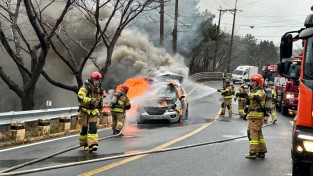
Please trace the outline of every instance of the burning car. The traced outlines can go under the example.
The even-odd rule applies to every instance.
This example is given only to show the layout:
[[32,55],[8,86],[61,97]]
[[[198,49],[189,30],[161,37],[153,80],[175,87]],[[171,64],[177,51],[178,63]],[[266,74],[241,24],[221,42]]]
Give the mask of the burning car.
[[188,119],[188,104],[186,100],[186,95],[184,90],[179,82],[173,80],[171,81],[167,79],[165,82],[161,82],[153,83],[148,89],[147,93],[145,97],[145,101],[140,105],[138,105],[137,112],[138,112],[137,123],[141,123],[146,120],[167,120],[172,123],[175,122],[179,122],[183,119]]

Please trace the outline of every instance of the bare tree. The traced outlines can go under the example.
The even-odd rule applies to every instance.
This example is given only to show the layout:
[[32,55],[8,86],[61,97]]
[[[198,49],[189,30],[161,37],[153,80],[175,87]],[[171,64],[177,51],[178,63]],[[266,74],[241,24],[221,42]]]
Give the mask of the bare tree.
[[[89,1],[79,0],[75,3],[74,8],[75,12],[73,12],[75,16],[80,15],[83,17],[78,19],[88,25],[84,26],[91,29],[87,32],[93,35],[88,35],[84,34],[84,38],[73,34],[73,27],[69,26],[61,25],[59,31],[55,31],[57,39],[61,46],[56,46],[56,41],[52,40],[51,45],[56,54],[67,66],[75,77],[78,85],[67,85],[64,83],[58,82],[55,78],[51,78],[48,74],[43,74],[46,79],[52,84],[58,87],[75,92],[76,93],[79,87],[83,85],[82,73],[88,60],[91,60],[103,76],[106,75],[111,64],[112,56],[115,45],[122,32],[138,15],[159,7],[159,3],[153,3],[159,1],[157,0],[94,0]],[[104,47],[106,48],[106,61],[102,64],[98,62],[98,58],[91,56],[95,51]],[[75,53],[78,49],[84,53],[81,55],[75,55]],[[45,25],[52,29],[47,22]],[[65,50],[65,52],[60,52],[61,50]]]
[[[50,49],[50,42],[60,24],[74,2],[76,0],[64,0],[63,8],[60,12],[60,14],[54,21],[51,29],[46,29],[41,20],[41,15],[48,6],[49,6],[56,1],[53,0],[46,4],[44,8],[39,11],[36,9],[34,4],[39,2],[38,1],[24,0],[15,0],[11,2],[11,0],[3,0],[0,3],[0,15],[3,20],[0,21],[0,36],[1,46],[15,63],[20,73],[22,80],[22,85],[20,85],[11,78],[2,66],[0,66],[0,76],[10,89],[14,91],[19,97],[21,102],[22,110],[31,110],[34,106],[34,93],[36,85],[41,73],[44,73],[43,70],[49,49]],[[32,46],[30,42],[26,38],[26,32],[22,30],[21,23],[18,22],[20,15],[25,13],[27,18],[22,22],[29,24],[36,37],[36,44]],[[12,33],[6,32],[3,27],[11,28]],[[30,58],[30,66],[24,63]]]

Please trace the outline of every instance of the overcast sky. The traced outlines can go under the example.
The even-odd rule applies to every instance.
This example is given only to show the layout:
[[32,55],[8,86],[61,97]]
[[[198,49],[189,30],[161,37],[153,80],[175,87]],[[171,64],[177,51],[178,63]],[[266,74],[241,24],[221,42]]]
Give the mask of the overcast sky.
[[[296,30],[300,29],[303,26],[306,16],[311,13],[310,7],[313,5],[313,0],[238,0],[237,5],[237,9],[243,11],[237,13],[236,17],[235,34],[242,36],[246,34],[251,34],[255,36],[260,40],[271,40],[277,45],[279,45],[281,36],[287,31]],[[218,10],[220,6],[222,10],[223,9],[234,9],[235,5],[235,0],[200,0],[199,6],[201,11],[207,9],[212,13],[216,15],[216,17],[213,22],[217,24],[218,22],[219,11]],[[222,15],[221,20],[221,29],[222,29],[231,33],[233,15],[229,12],[227,12]]]

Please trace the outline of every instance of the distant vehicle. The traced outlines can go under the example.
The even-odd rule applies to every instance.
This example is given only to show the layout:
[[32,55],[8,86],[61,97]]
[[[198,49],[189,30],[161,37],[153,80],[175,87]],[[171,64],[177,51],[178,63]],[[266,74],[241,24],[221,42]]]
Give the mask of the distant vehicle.
[[138,105],[137,111],[139,115],[138,116],[136,121],[140,124],[147,120],[167,120],[172,123],[179,122],[183,119],[188,119],[188,104],[186,100],[186,94],[180,83],[174,80],[167,79],[167,81],[154,83],[148,89],[147,96],[145,97],[146,101],[140,105]]
[[264,79],[265,83],[266,86],[267,84],[267,83],[271,81],[274,82],[275,82],[275,78],[277,77],[281,77],[280,76],[277,70],[277,65],[266,65],[268,66],[264,66],[262,69],[262,75]]
[[236,82],[242,83],[249,82],[251,76],[258,73],[258,67],[254,66],[242,65],[243,66],[239,66],[233,71],[231,81],[232,79],[233,83],[237,83]]

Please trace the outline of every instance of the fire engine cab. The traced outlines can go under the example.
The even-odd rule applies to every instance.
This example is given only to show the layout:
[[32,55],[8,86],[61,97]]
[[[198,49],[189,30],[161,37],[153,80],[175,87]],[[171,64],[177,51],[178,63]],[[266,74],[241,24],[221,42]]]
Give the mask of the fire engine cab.
[[[291,31],[284,34],[281,39],[280,54],[280,63],[278,63],[278,69],[281,75],[289,79],[293,79],[290,70],[293,69],[292,62],[288,62],[288,58],[292,58],[291,57],[293,50],[293,42],[297,40],[303,40],[303,50],[301,58],[301,65],[299,81],[299,94],[297,116],[296,114],[295,122],[293,126],[291,155],[292,161],[292,176],[301,175],[311,175],[313,172],[313,103],[313,13],[307,16],[305,23],[305,28],[302,28],[296,31]],[[313,10],[312,6],[310,10]]]

